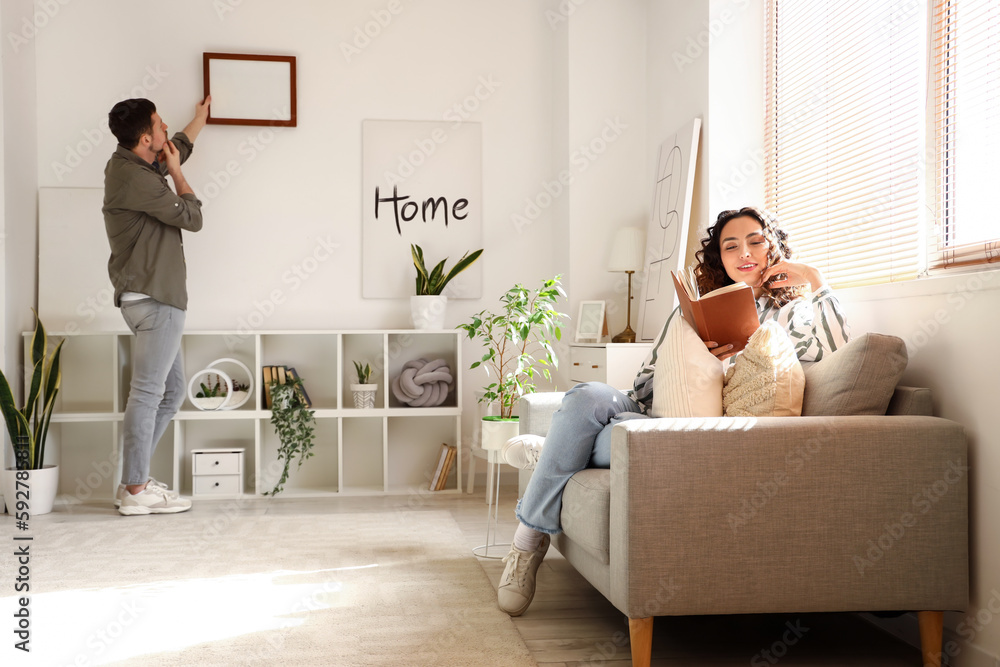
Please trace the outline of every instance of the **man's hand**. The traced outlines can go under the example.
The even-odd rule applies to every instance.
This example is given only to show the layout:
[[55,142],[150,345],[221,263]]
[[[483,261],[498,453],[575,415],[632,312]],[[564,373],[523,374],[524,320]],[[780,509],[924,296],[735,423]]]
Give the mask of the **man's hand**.
[[178,195],[189,194],[193,194],[193,190],[187,182],[181,170],[180,157],[180,153],[170,140],[164,143],[162,154],[168,173],[172,177]]
[[207,122],[211,101],[211,96],[209,95],[202,101],[196,104],[195,116],[187,126],[183,129],[183,133],[187,136],[190,141],[194,143],[198,135]]

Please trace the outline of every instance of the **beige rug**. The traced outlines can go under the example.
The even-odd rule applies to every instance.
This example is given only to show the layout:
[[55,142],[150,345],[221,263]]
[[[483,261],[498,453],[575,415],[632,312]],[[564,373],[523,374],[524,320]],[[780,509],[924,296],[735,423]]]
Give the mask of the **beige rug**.
[[[0,665],[89,665],[145,662],[154,665],[535,665],[509,617],[496,608],[494,590],[449,513],[439,511],[338,514],[187,515],[129,518],[114,516],[45,521],[36,518],[31,563],[32,652],[29,657],[13,649],[10,637],[15,598],[0,598],[5,639],[0,648]],[[0,555],[4,594],[12,592],[13,560]],[[0,541],[12,545],[10,517],[1,517]]]

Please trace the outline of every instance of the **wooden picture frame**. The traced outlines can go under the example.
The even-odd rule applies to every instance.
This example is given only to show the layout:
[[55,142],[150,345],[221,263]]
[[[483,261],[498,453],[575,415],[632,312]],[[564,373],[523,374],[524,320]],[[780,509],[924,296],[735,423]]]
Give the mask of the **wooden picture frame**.
[[580,301],[575,337],[575,342],[586,342],[599,343],[608,332],[605,301]]
[[295,127],[297,123],[296,86],[296,56],[285,56],[204,52],[203,57],[203,67],[204,95],[213,97],[207,124]]

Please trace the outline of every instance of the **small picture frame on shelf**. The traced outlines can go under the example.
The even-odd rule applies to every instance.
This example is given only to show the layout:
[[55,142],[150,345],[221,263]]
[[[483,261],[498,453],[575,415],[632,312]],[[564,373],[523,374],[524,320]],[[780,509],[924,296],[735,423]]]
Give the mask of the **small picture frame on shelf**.
[[606,316],[606,304],[604,300],[598,301],[584,301],[580,303],[574,342],[583,343],[588,342],[597,343],[601,342],[602,337],[608,335],[608,328]]

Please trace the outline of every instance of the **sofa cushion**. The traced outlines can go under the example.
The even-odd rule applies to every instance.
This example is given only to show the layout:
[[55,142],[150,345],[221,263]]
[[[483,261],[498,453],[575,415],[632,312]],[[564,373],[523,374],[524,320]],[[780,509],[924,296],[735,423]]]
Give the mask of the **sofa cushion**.
[[872,333],[867,333],[847,343],[840,349],[805,368],[806,385],[804,394],[802,415],[811,416],[885,415],[894,391],[905,369],[908,358],[904,340],[894,336]]
[[750,338],[746,348],[735,359],[726,374],[723,392],[723,407],[725,416],[738,417],[783,416],[797,416],[801,414],[805,381],[804,372],[796,355],[795,348],[786,331],[774,321],[768,321],[761,325]]
[[675,309],[667,324],[667,331],[657,351],[653,382],[653,403],[651,413],[653,417],[685,418],[696,417],[722,417],[722,391],[724,375],[722,364],[707,348],[694,329],[680,314],[679,309]]
[[590,468],[578,472],[571,477],[564,490],[562,498],[562,508],[560,518],[563,532],[578,545],[602,563],[609,563],[610,535],[610,470]]

